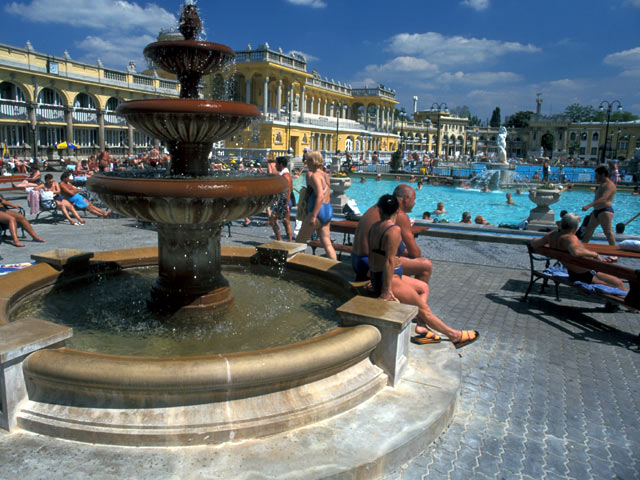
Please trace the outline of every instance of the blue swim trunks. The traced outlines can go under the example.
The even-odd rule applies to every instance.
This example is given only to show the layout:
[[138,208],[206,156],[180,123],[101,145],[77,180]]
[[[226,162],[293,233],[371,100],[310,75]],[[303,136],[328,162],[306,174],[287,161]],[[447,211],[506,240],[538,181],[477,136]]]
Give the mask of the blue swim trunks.
[[369,270],[368,256],[360,256],[353,254],[351,256],[352,267],[356,275],[356,281],[363,281],[367,279]]
[[77,193],[70,197],[69,200],[75,207],[82,209],[87,208],[89,204],[88,203],[82,195],[78,193]]

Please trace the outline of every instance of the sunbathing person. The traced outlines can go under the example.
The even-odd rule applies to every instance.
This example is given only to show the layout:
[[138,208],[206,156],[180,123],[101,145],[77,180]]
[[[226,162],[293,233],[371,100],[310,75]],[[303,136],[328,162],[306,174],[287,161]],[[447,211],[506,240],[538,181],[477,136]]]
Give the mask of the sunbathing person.
[[398,199],[392,195],[383,195],[376,204],[379,210],[380,220],[371,226],[368,237],[370,247],[369,256],[371,279],[375,294],[380,299],[386,301],[398,301],[418,307],[416,334],[412,341],[419,344],[438,343],[441,339],[430,328],[447,335],[457,349],[473,342],[479,338],[478,332],[473,330],[455,330],[448,326],[431,311],[427,303],[429,292],[429,286],[424,282],[404,274],[401,267],[396,260],[396,252],[402,240],[401,230],[399,226],[395,224],[399,209]]
[[[421,250],[417,244],[411,229],[411,222],[407,214],[411,212],[415,204],[416,194],[411,186],[404,184],[399,184],[394,190],[393,194],[399,203],[399,207],[396,222],[400,228],[402,240],[396,253],[398,260],[402,266],[406,275],[411,275],[428,284],[433,269],[431,261],[423,257]],[[368,258],[369,247],[368,236],[371,225],[380,220],[379,208],[375,205],[368,209],[360,219],[358,223],[354,237],[352,253],[352,267],[355,273],[357,281],[365,280],[369,271]]]
[[46,242],[43,238],[37,236],[33,228],[24,216],[17,212],[9,209],[18,209],[21,207],[8,201],[0,194],[0,223],[8,226],[13,242],[16,247],[25,247],[18,239],[17,232],[17,226],[19,225],[37,242]]
[[[62,197],[61,191],[58,183],[53,178],[53,174],[45,174],[45,183],[34,189],[40,192],[40,202],[45,208],[50,209],[54,208],[54,206],[58,206],[71,225],[83,225],[87,222],[80,218],[77,212],[71,203]],[[75,222],[69,214],[70,210],[76,220]]]
[[66,171],[62,173],[60,180],[60,188],[63,198],[67,200],[75,207],[81,209],[86,209],[90,212],[101,217],[108,217],[112,213],[100,209],[88,201],[85,197],[81,195],[81,191],[70,183],[69,179],[70,173]]
[[[548,233],[543,237],[532,240],[531,244],[534,249],[539,247],[546,246],[556,249],[569,252],[572,256],[579,257],[588,258],[605,261],[600,255],[586,248],[581,241],[577,238],[576,233],[580,225],[580,217],[574,213],[566,213],[560,220],[560,229]],[[604,284],[624,291],[628,291],[623,282],[617,277],[585,268],[572,265],[562,265],[566,268],[571,282],[579,281],[588,284]]]
[[19,183],[12,183],[12,188],[22,188],[20,189],[34,188],[42,183],[41,177],[41,173],[39,167],[34,166],[30,175],[21,182]]

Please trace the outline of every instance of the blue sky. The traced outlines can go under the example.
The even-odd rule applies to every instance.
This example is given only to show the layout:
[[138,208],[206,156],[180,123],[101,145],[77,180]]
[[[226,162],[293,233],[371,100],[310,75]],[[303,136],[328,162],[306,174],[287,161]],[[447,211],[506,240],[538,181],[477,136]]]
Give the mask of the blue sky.
[[[560,113],[571,103],[598,106],[601,100],[620,100],[627,111],[640,114],[640,0],[396,0],[262,0],[226,1],[200,0],[199,5],[208,40],[224,44],[237,50],[267,42],[273,48],[304,53],[308,60],[308,72],[317,69],[321,75],[357,86],[383,84],[396,90],[401,105],[411,112],[413,95],[419,96],[418,109],[427,109],[435,102],[446,102],[450,108],[466,104],[477,117],[488,118],[497,105],[504,116],[523,109],[535,110],[536,93],[544,95],[543,113]],[[141,50],[154,39],[159,29],[173,26],[179,9],[180,0],[148,2],[129,0],[29,0],[4,2],[0,42],[23,47],[28,39],[37,51],[61,56],[66,49],[74,59],[94,64],[99,57],[106,66],[124,69],[129,60],[137,61],[139,71],[145,68]]]

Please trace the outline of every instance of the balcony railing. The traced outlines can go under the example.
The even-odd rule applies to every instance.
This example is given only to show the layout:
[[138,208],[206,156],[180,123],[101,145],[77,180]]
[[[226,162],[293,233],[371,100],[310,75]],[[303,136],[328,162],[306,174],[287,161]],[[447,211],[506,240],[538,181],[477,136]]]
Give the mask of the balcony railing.
[[28,120],[28,108],[26,102],[21,102],[9,100],[0,100],[0,118],[14,119],[19,120]]
[[126,83],[126,74],[125,74],[121,72],[110,70],[105,69],[104,72],[104,78],[124,83]]
[[36,112],[36,121],[55,122],[65,122],[64,113],[64,106],[46,105],[38,105]]
[[73,119],[74,123],[91,124],[97,124],[98,122],[97,117],[97,113],[95,109],[76,108],[73,112]]
[[128,125],[127,124],[126,119],[112,112],[106,112],[104,115],[104,121],[105,125],[124,126]]

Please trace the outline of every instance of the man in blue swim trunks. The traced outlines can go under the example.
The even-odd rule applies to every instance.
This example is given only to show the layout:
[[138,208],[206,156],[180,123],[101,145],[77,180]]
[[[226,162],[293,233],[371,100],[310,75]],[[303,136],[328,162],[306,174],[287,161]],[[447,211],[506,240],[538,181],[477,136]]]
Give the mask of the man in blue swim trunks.
[[593,211],[590,215],[589,222],[582,240],[584,243],[588,243],[598,225],[601,225],[604,234],[607,239],[609,244],[615,246],[616,242],[612,229],[614,213],[612,206],[613,200],[616,193],[616,186],[609,177],[609,172],[606,166],[600,166],[595,169],[595,178],[599,185],[595,192],[594,201],[582,207],[582,211],[586,211],[593,207]]
[[[413,188],[405,184],[399,184],[392,194],[398,198],[399,208],[396,220],[396,225],[400,226],[402,238],[401,246],[398,252],[398,263],[402,268],[405,275],[410,275],[428,284],[432,271],[432,264],[429,259],[421,257],[421,251],[416,242],[411,230],[411,223],[407,213],[411,212],[415,204],[416,194]],[[352,253],[352,266],[356,274],[356,281],[362,281],[368,278],[369,267],[368,262],[368,254],[369,250],[368,237],[369,231],[372,225],[380,220],[379,210],[375,204],[366,211],[359,221],[354,237]]]
[[70,175],[69,171],[64,171],[61,176],[59,184],[62,196],[78,209],[85,209],[94,214],[100,217],[108,217],[112,213],[103,210],[97,207],[90,202],[81,194],[81,190],[70,184]]

